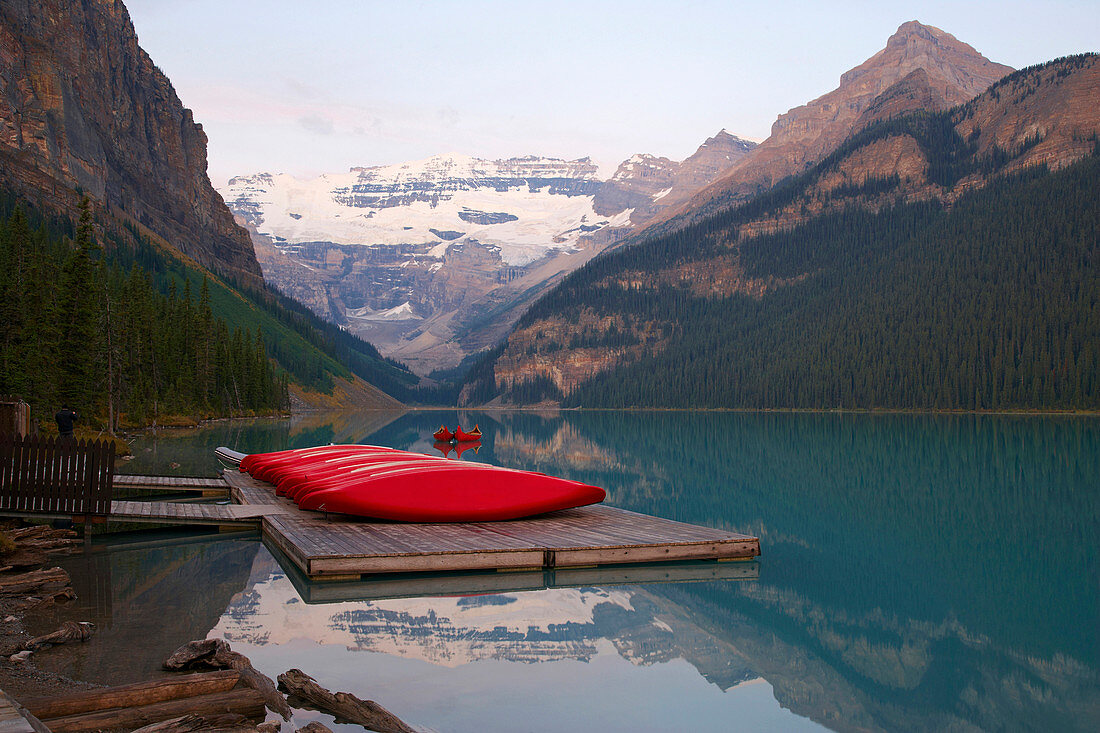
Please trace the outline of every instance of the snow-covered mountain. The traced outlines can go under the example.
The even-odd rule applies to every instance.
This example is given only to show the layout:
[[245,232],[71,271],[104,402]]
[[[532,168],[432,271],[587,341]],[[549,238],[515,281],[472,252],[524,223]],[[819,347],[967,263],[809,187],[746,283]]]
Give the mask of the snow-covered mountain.
[[492,161],[449,153],[419,161],[379,167],[355,168],[344,174],[326,174],[307,181],[287,175],[264,174],[234,177],[221,192],[232,210],[262,235],[270,236],[281,249],[302,243],[323,242],[345,245],[406,246],[439,262],[452,243],[475,241],[497,249],[505,266],[523,266],[546,256],[548,252],[574,247],[580,235],[607,227],[621,226],[629,219],[629,211],[600,217],[592,208],[592,199],[601,185],[596,166],[587,159],[571,161],[531,157]]
[[[235,177],[219,190],[238,220],[250,230],[266,280],[327,318],[374,342],[385,355],[401,359],[421,373],[458,364],[464,356],[494,343],[510,326],[536,295],[647,220],[667,202],[681,200],[725,169],[753,145],[722,131],[683,163],[641,154],[632,156],[605,182],[590,159],[565,160],[530,156],[491,161],[455,153],[394,165],[358,168],[305,180],[284,174],[262,173]],[[712,172],[700,179],[698,169]]]

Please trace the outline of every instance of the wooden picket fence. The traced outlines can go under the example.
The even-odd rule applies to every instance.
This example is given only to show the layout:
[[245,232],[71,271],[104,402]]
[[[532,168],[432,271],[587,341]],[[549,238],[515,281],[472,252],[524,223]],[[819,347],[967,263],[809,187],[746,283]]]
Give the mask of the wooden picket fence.
[[0,436],[0,512],[32,513],[71,515],[109,515],[111,511],[115,447],[112,441],[75,440],[71,438],[5,436]]

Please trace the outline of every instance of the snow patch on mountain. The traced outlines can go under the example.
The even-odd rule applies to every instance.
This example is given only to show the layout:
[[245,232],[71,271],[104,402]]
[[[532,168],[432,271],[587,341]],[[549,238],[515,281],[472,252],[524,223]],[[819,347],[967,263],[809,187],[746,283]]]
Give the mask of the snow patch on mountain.
[[389,309],[374,311],[367,307],[349,310],[346,313],[347,317],[371,321],[397,321],[422,320],[422,317],[417,314],[410,302],[406,301],[400,305]]
[[[580,236],[605,228],[628,225],[629,211],[602,217],[593,210],[593,197],[600,184],[597,167],[585,158],[573,161],[533,157],[488,161],[454,153],[390,166],[355,168],[344,174],[327,174],[305,181],[283,173],[233,177],[220,191],[232,211],[281,246],[319,242],[352,245],[425,245],[470,239],[499,248],[504,265],[522,266],[543,258],[550,250],[574,249]],[[433,254],[440,257],[447,247],[433,249]]]

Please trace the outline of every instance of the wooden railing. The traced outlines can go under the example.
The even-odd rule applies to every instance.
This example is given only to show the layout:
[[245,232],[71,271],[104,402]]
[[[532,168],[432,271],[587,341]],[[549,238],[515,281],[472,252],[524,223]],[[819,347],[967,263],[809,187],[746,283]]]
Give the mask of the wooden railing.
[[111,441],[76,440],[68,438],[26,437],[0,435],[0,511],[71,515],[109,515],[111,510],[115,447]]

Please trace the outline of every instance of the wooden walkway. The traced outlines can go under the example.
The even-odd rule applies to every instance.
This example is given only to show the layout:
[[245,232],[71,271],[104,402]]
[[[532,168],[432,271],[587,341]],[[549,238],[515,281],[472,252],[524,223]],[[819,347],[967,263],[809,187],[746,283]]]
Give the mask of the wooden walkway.
[[49,733],[49,729],[10,697],[0,689],[0,733]]
[[284,511],[283,507],[271,505],[252,505],[248,506],[219,504],[178,503],[145,501],[116,501],[112,501],[112,510],[109,521],[142,522],[156,524],[235,526],[250,526],[260,528],[262,517]]
[[190,477],[152,476],[118,474],[114,476],[114,486],[119,487],[129,487],[133,486],[146,487],[161,487],[174,489],[226,489],[226,483],[222,478]]
[[[120,522],[165,525],[209,525],[229,528],[236,527],[261,529],[263,516],[285,511],[284,507],[273,505],[254,505],[246,506],[226,504],[180,503],[174,502],[113,500],[110,515],[94,516],[93,521],[97,524]],[[60,511],[32,512],[17,510],[1,510],[0,515],[38,519],[70,519],[83,522],[83,516]]]
[[750,559],[759,555],[759,540],[749,536],[678,522],[601,505],[572,509],[527,519],[499,522],[418,524],[372,521],[300,510],[292,501],[275,495],[272,486],[233,469],[223,472],[234,500],[245,506],[279,507],[284,511],[264,513],[263,534],[310,579],[357,579],[367,574],[390,573],[550,569],[614,564],[698,560]]
[[203,497],[228,497],[228,486],[225,481],[220,478],[127,475],[115,475],[113,484],[116,489],[124,489],[130,491],[145,491],[163,493],[183,493],[196,494]]

